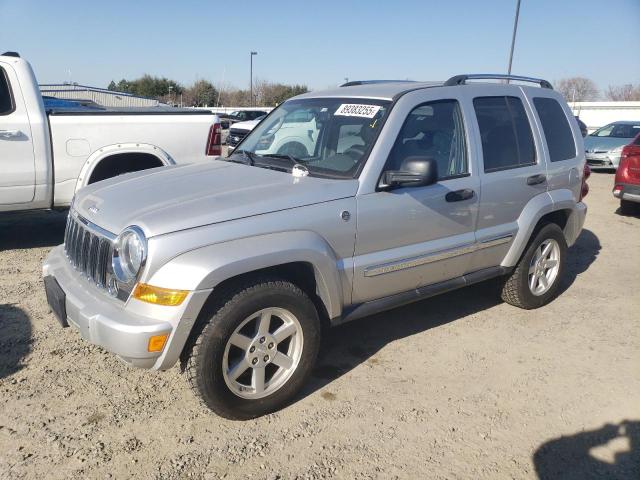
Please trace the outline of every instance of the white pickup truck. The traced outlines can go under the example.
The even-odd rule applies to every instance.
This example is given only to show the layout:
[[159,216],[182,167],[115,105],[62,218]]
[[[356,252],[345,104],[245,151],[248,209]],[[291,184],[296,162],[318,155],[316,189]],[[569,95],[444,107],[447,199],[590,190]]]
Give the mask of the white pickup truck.
[[12,51],[0,55],[0,212],[68,207],[77,189],[91,183],[128,172],[179,163],[191,163],[210,159],[221,154],[221,131],[219,117],[207,111],[156,107],[151,108],[107,109],[45,107],[34,73],[28,62]]

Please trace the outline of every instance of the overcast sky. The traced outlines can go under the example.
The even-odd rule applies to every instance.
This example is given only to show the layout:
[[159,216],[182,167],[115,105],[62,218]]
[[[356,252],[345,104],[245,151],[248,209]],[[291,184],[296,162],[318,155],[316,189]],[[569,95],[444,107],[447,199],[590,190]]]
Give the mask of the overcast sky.
[[[157,1],[0,0],[0,51],[15,50],[31,62],[41,83],[56,83],[69,80],[94,86],[106,86],[111,80],[132,79],[146,73],[163,76],[188,84],[198,78],[249,88],[249,51],[259,51],[254,60],[254,77],[266,80],[305,84],[315,90],[358,79],[391,79],[442,80],[457,73],[506,72],[516,0],[382,1],[314,0],[282,1]],[[543,77],[552,81],[576,75],[592,78],[602,90],[611,84],[640,83],[640,0],[523,0],[512,73]]]

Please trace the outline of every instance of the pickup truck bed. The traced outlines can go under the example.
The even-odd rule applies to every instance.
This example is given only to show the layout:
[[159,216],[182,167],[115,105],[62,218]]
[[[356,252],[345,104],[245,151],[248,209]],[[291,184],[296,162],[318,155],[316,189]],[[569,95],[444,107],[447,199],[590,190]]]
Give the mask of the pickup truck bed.
[[166,165],[205,161],[220,153],[220,138],[214,134],[219,128],[219,117],[206,110],[181,109],[169,107],[123,108],[107,108],[48,98],[44,102],[29,62],[14,55],[0,55],[0,95],[6,100],[0,104],[0,212],[34,209],[61,208],[69,206],[76,191],[88,184],[125,173]]

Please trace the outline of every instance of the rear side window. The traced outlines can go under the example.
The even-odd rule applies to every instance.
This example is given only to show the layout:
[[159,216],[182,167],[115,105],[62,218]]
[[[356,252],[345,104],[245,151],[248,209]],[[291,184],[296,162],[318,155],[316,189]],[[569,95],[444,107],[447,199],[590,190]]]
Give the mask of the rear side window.
[[532,132],[524,107],[520,99],[516,97],[501,96],[499,97],[478,97],[474,99],[474,107],[478,121],[481,137],[485,172],[490,172],[536,164],[536,155]]
[[533,102],[541,122],[546,140],[551,162],[559,161],[576,158],[576,150],[572,132],[565,113],[560,105],[556,100],[549,98],[535,97]]
[[0,115],[5,115],[10,113],[14,111],[11,91],[9,83],[8,78],[4,69],[0,66]]

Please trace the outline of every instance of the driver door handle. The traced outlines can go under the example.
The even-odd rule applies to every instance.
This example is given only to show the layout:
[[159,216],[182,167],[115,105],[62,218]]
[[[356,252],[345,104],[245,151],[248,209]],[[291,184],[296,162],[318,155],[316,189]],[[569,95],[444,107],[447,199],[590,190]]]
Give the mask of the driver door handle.
[[534,185],[541,184],[545,182],[546,182],[546,175],[544,174],[536,174],[538,175],[534,175],[527,178],[527,185]]
[[460,189],[462,190],[452,191],[447,193],[444,199],[448,202],[454,202],[467,200],[473,198],[475,194],[474,190],[470,189]]
[[20,130],[0,130],[0,138],[7,139],[19,137],[22,133]]

